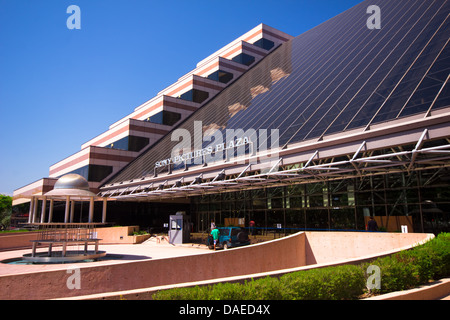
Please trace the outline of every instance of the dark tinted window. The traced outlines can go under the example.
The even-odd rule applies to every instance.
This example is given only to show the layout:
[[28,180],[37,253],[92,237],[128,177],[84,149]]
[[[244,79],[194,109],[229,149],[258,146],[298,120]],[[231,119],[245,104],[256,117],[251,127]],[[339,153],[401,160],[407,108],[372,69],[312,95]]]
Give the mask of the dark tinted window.
[[253,43],[254,45],[264,49],[267,50],[269,50],[273,48],[274,46],[274,42],[270,40],[263,38],[260,39]]
[[209,97],[209,93],[207,92],[195,89],[193,89],[179,96],[179,98],[184,100],[200,103],[204,102]]
[[143,149],[143,148],[149,144],[149,138],[143,137],[133,136],[129,136],[129,140],[128,151],[133,151],[137,152]]
[[95,182],[99,182],[106,178],[106,177],[112,173],[112,167],[110,166],[98,165],[92,165],[92,164],[80,168],[75,170],[69,173],[73,173],[78,174],[82,176],[88,181]]
[[242,53],[232,58],[232,61],[249,66],[254,63],[255,59],[256,58],[252,56],[244,53]]
[[115,149],[131,151],[139,151],[146,146],[149,142],[149,138],[134,136],[127,136],[108,145],[106,148],[110,148]]
[[223,83],[227,83],[233,79],[233,75],[234,74],[219,70],[215,72],[214,72],[206,77],[209,79]]
[[99,182],[106,178],[106,177],[112,173],[112,167],[110,166],[96,165],[89,165],[89,176],[88,181]]
[[128,136],[127,136],[112,143],[106,146],[106,148],[109,148],[123,150],[128,150],[129,138]]
[[171,126],[173,125],[181,119],[181,114],[179,113],[164,110],[148,118],[147,121],[154,123],[167,125]]

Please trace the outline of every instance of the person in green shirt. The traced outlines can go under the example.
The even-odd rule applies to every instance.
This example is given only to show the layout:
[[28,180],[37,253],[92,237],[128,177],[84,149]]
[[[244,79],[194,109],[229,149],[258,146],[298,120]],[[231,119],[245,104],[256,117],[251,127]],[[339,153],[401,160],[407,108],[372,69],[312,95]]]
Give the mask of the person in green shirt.
[[215,228],[211,231],[212,238],[213,236],[214,246],[214,250],[216,250],[216,245],[219,239],[219,229]]

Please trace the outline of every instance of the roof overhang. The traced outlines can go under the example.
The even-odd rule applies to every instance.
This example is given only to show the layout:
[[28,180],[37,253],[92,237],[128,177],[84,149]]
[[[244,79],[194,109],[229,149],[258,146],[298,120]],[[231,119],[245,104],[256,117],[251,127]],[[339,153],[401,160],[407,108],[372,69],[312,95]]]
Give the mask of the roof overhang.
[[[98,196],[113,197],[117,200],[130,201],[158,201],[216,193],[236,191],[291,184],[301,184],[346,179],[383,174],[450,167],[450,107],[433,115],[423,115],[400,119],[372,128],[326,137],[320,141],[308,141],[288,146],[281,150],[276,150],[276,154],[266,155],[264,161],[258,156],[190,168],[186,171],[180,170],[163,175],[142,177],[141,179],[116,183],[103,186]],[[445,143],[424,148],[425,142],[445,138]]]

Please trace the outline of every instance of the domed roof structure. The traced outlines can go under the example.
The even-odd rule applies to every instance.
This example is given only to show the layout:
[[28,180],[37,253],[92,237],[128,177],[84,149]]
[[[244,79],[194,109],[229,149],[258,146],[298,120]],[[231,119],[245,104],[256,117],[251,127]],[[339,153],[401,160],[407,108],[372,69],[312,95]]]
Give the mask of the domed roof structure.
[[89,191],[89,186],[88,182],[85,178],[80,175],[76,174],[67,174],[58,179],[54,186],[54,189],[72,189],[85,190]]
[[74,200],[79,199],[77,200],[82,200],[87,198],[96,197],[96,195],[89,190],[89,186],[88,182],[85,178],[80,175],[76,174],[67,174],[58,179],[54,186],[54,189],[46,193],[45,196],[52,197],[63,197],[70,196]]

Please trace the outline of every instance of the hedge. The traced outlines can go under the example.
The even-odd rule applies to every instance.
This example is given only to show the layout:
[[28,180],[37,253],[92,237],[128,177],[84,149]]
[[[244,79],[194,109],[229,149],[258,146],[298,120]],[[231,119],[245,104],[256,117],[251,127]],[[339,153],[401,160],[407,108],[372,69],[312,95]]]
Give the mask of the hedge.
[[428,282],[434,280],[445,278],[450,276],[450,233],[441,233],[438,236],[424,244],[416,247],[410,250],[406,250],[387,257],[379,258],[363,265],[363,269],[368,267],[368,265],[376,265],[380,267],[381,271],[381,289],[375,289],[371,292],[378,294],[410,289]]
[[366,286],[367,279],[366,270],[371,264],[380,267],[381,277],[381,288],[369,290],[371,294],[378,294],[409,289],[432,280],[436,280],[450,276],[450,233],[441,233],[436,238],[410,250],[404,251],[366,263],[358,265],[346,265],[305,270],[286,274],[278,278],[270,277],[247,281],[243,283],[221,283],[213,285],[171,289],[157,292],[153,295],[153,299],[158,300],[354,300],[369,292]]

